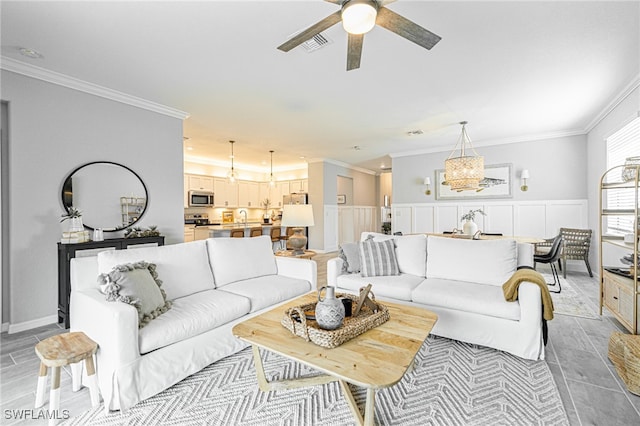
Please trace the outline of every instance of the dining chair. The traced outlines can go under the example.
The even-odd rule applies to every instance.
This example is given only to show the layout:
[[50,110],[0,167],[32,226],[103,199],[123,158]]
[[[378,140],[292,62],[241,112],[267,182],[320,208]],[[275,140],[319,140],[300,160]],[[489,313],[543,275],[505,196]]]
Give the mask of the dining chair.
[[[563,238],[564,242],[558,263],[558,267],[563,273],[563,277],[566,278],[567,272],[567,260],[583,260],[586,266],[590,277],[594,277],[589,262],[589,256],[592,232],[592,229],[564,228],[560,228],[559,233]],[[543,242],[535,244],[535,248],[536,254],[548,253],[553,242],[553,239],[548,239]]]
[[534,254],[534,270],[537,263],[549,264],[552,272],[553,279],[554,279],[553,283],[547,283],[548,286],[558,286],[558,291],[548,290],[551,292],[556,293],[560,293],[562,289],[555,262],[559,261],[562,252],[563,238],[561,234],[558,234],[552,241],[551,249],[547,253],[539,254]]

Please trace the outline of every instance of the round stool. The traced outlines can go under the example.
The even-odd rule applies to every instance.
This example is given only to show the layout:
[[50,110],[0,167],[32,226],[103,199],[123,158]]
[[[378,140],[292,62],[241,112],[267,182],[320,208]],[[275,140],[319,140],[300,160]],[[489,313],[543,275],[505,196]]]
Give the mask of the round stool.
[[[86,369],[92,405],[93,407],[98,406],[100,397],[93,357],[97,350],[97,344],[81,332],[69,332],[50,337],[35,345],[35,351],[41,361],[36,393],[35,408],[41,407],[44,403],[44,395],[47,378],[47,366],[52,368],[49,407],[49,411],[59,410],[60,386],[60,367],[77,363],[84,360]],[[75,374],[73,378],[74,391],[78,390],[80,386],[76,386],[76,379]],[[49,423],[54,425],[56,419],[51,419]]]

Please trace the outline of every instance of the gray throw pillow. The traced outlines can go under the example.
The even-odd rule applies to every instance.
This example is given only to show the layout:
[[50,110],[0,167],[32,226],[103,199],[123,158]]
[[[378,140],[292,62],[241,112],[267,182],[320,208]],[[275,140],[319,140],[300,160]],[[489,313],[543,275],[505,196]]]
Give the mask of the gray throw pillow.
[[161,287],[162,281],[158,279],[155,264],[143,261],[126,264],[116,266],[107,274],[99,274],[98,279],[99,288],[106,296],[106,301],[116,301],[132,305],[137,309],[139,318],[138,327],[142,328],[155,318],[170,309],[172,302],[167,300],[165,291]]
[[343,243],[339,248],[339,257],[344,261],[343,263],[342,272],[355,273],[359,273],[361,268],[360,263],[359,247],[358,243]]
[[395,253],[395,246],[393,240],[378,241],[378,243],[370,238],[359,243],[360,262],[361,270],[361,276],[366,277],[399,275],[399,269]]

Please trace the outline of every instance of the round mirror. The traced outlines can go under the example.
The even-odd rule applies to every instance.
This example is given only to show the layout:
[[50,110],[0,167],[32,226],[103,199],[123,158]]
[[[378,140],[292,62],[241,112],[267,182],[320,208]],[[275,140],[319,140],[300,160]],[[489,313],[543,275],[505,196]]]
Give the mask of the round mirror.
[[102,228],[104,232],[112,232],[125,229],[135,224],[142,216],[146,210],[148,198],[147,188],[141,178],[132,170],[127,167],[117,163],[105,161],[98,161],[85,164],[72,171],[63,183],[62,194],[62,203],[67,212],[73,207],[81,211],[84,226],[89,229]]

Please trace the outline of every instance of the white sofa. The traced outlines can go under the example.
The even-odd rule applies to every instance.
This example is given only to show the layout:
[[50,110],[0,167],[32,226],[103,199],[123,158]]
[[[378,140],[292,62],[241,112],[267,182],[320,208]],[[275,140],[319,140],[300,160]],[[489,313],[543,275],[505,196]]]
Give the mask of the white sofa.
[[339,257],[328,260],[327,275],[328,284],[336,287],[338,291],[357,293],[358,289],[371,283],[373,292],[377,299],[423,307],[438,314],[438,319],[432,333],[439,336],[494,348],[528,359],[544,359],[541,292],[537,285],[527,282],[521,284],[517,302],[505,302],[501,284],[509,279],[519,266],[533,266],[533,245],[522,244],[510,239],[490,240],[470,240],[420,235],[391,236],[363,231],[361,239],[373,234],[375,240],[394,239],[396,256],[400,275],[363,277],[358,273],[343,272],[344,260]]
[[[237,323],[272,307],[317,288],[317,265],[314,261],[273,256],[270,236],[250,238],[218,238],[171,245],[102,252],[95,257],[73,259],[71,263],[71,331],[82,331],[99,344],[96,363],[98,379],[106,410],[126,409],[158,393],[212,363],[248,346],[232,335],[231,329]],[[158,276],[169,300],[174,301],[171,309],[154,319],[144,327],[138,330],[138,313],[134,306],[118,302],[107,302],[97,283],[97,274],[109,272],[115,265],[137,262],[142,260],[156,264]]]

